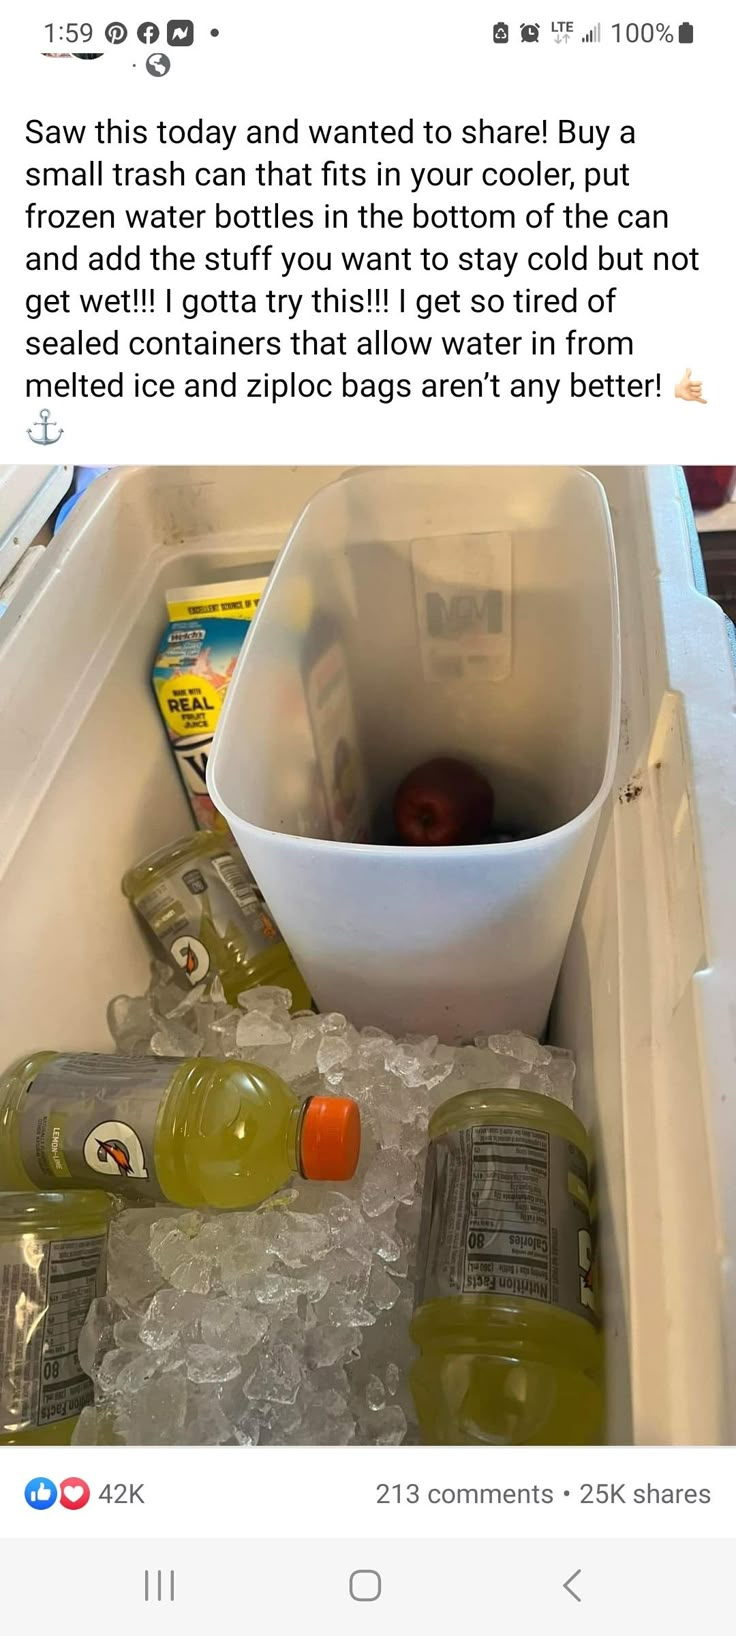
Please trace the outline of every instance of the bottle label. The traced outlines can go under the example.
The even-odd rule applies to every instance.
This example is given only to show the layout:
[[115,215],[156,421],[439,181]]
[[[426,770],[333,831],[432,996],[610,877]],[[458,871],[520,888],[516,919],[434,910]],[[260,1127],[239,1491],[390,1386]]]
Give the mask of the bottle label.
[[86,1055],[57,1057],[42,1068],[28,1087],[19,1118],[21,1159],[30,1178],[40,1189],[98,1186],[131,1202],[152,1203],[166,1201],[155,1170],[155,1133],[159,1113],[174,1072],[181,1064],[176,1060]]
[[162,879],[135,899],[137,909],[170,959],[194,987],[203,981],[229,954],[246,965],[282,942],[280,933],[257,886],[244,861],[225,849],[220,855],[173,862]]
[[425,677],[428,682],[486,683],[505,679],[511,673],[512,647],[512,536],[501,532],[414,540],[411,547],[412,567],[421,654]]
[[[244,861],[228,852],[224,852],[219,856],[211,858],[211,865],[230,898],[235,900],[244,923],[249,958],[265,953],[282,941],[282,937],[262,894]],[[232,921],[232,904],[230,904],[230,918]]]
[[47,1242],[35,1234],[25,1232],[16,1239],[0,1241],[0,1435],[20,1430],[41,1429],[78,1414],[94,1400],[93,1383],[80,1367],[77,1353],[80,1333],[92,1301],[104,1293],[106,1234]]
[[436,1299],[461,1295],[483,1295],[530,1299],[562,1308],[596,1324],[593,1246],[586,1156],[576,1145],[553,1133],[517,1126],[485,1124],[445,1133],[430,1143],[425,1179],[418,1261],[417,1306]]
[[315,748],[322,778],[331,838],[340,841],[364,841],[368,839],[367,800],[352,697],[345,656],[340,644],[332,643],[313,665],[307,681],[306,690]]

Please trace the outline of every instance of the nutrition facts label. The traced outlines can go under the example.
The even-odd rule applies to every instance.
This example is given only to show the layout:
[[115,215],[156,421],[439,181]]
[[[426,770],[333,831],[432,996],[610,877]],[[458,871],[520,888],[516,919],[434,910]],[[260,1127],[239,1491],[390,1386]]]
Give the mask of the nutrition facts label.
[[590,1286],[591,1242],[586,1155],[561,1136],[538,1129],[498,1124],[471,1127],[443,1134],[430,1145],[425,1183],[419,1255],[418,1303],[453,1295],[492,1295],[532,1299],[561,1306],[595,1321],[594,1299]]
[[80,1367],[77,1352],[80,1333],[92,1301],[103,1289],[105,1235],[43,1243],[31,1235],[25,1235],[16,1243],[0,1243],[0,1429],[43,1427],[76,1415],[93,1400],[93,1383]]
[[245,868],[233,857],[226,853],[212,859],[212,866],[239,906],[247,915],[258,909],[262,900],[254,881]]
[[458,1244],[458,1263],[464,1252],[462,1268],[458,1265],[460,1287],[464,1293],[496,1290],[551,1301],[549,1136],[545,1132],[498,1127],[480,1127],[467,1133],[470,1138],[470,1195],[465,1245]]
[[212,867],[236,902],[244,917],[247,927],[248,951],[251,956],[264,952],[280,940],[280,934],[271,917],[262,895],[246,866],[231,855],[225,854],[212,859]]

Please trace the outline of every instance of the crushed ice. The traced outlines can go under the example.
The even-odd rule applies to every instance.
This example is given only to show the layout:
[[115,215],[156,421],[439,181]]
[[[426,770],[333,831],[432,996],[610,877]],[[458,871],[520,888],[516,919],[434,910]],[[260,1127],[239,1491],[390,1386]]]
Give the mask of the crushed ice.
[[139,1055],[208,1055],[246,1058],[272,1069],[304,1096],[323,1090],[353,1096],[361,1107],[364,1143],[355,1181],[337,1186],[296,1181],[255,1212],[204,1214],[172,1208],[126,1209],[111,1227],[108,1294],[93,1305],[82,1336],[80,1360],[95,1382],[96,1407],[84,1410],[74,1434],[75,1443],[182,1444],[397,1444],[417,1440],[408,1382],[414,1267],[428,1118],[440,1103],[464,1090],[489,1086],[532,1089],[572,1104],[573,1058],[521,1035],[476,1036],[472,1044],[450,1048],[433,1037],[396,1040],[378,1028],[355,1029],[340,1015],[289,1014],[286,990],[259,987],[241,994],[237,1009],[226,1006],[219,986],[200,996],[183,993],[167,968],[156,961],[146,997],[116,997],[109,1009],[110,1026],[119,1052]]

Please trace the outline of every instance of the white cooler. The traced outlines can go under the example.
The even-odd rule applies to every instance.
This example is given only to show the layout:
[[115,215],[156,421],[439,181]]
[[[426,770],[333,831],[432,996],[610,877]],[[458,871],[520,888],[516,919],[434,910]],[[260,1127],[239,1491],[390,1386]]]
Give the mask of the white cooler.
[[[577,1109],[593,1129],[600,1163],[603,1264],[606,1292],[610,1442],[719,1444],[736,1441],[736,1191],[732,1184],[736,1146],[736,869],[736,674],[727,621],[707,596],[684,483],[676,468],[599,470],[613,518],[621,604],[623,708],[614,790],[606,802],[553,1006],[551,1037],[577,1054]],[[340,473],[335,469],[139,469],[111,472],[83,496],[56,539],[33,561],[0,621],[0,1054],[4,1062],[37,1048],[109,1050],[105,1008],[113,993],[144,991],[148,973],[148,952],[119,887],[124,868],[189,828],[190,812],[151,692],[150,668],[165,618],[163,594],[168,586],[268,571],[306,500]]]

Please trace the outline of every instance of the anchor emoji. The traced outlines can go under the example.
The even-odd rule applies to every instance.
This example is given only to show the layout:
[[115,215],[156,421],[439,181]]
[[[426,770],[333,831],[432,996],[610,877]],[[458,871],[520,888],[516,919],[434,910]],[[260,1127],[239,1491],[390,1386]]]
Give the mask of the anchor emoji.
[[42,427],[41,436],[35,436],[32,428],[28,430],[28,437],[36,444],[47,446],[57,443],[63,435],[63,429],[58,430],[56,436],[49,435],[49,423],[55,427],[58,423],[51,421],[50,412],[47,408],[40,411],[39,420],[32,425]]

